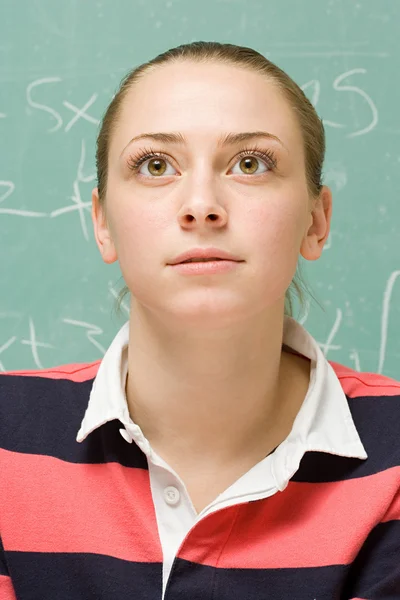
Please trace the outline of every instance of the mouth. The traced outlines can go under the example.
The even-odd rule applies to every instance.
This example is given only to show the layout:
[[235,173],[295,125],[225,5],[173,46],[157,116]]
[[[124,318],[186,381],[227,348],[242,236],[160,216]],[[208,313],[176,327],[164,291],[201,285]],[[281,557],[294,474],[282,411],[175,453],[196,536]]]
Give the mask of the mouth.
[[230,263],[235,262],[243,262],[240,257],[228,251],[218,248],[211,247],[207,248],[201,247],[196,248],[192,248],[188,251],[184,252],[168,262],[167,264],[174,266],[181,264],[185,264],[193,262],[199,263],[200,262],[226,262]]
[[245,261],[238,261],[229,259],[213,258],[201,259],[203,258],[194,258],[170,265],[172,269],[183,275],[192,276],[199,275],[197,276],[203,275],[207,276],[228,273],[238,268]]
[[194,262],[206,262],[223,261],[227,259],[215,258],[217,257],[213,257],[211,258],[194,258],[188,259],[176,264],[182,264]]

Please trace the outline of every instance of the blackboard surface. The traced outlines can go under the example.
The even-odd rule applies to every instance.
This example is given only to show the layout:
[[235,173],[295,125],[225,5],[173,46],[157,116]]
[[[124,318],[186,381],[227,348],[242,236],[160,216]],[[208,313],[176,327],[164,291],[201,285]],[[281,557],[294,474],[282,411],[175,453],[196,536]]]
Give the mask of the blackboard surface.
[[400,3],[393,0],[332,1],[308,0],[266,0],[140,1],[38,0],[15,2],[0,0],[0,283],[0,370],[32,369],[100,359],[120,326],[128,317],[128,296],[120,319],[113,312],[114,299],[124,284],[118,264],[104,265],[94,240],[91,218],[91,190],[95,183],[95,141],[100,118],[126,72],[169,48],[195,40],[210,40],[251,46],[282,67],[302,86],[324,120],[328,139],[324,180],[333,190],[334,203],[331,233],[320,261],[309,263],[302,260],[301,269],[324,310],[312,302],[300,320],[316,338],[329,359],[362,371],[375,371],[397,378],[400,371],[400,285],[399,234],[400,212],[399,184],[400,158]]

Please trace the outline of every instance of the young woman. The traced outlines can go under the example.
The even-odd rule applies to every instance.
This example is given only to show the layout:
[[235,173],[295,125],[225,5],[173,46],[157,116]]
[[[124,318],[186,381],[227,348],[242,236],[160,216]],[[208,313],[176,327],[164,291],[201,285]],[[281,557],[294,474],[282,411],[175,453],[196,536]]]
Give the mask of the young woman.
[[398,428],[400,417],[400,383],[378,374],[362,373],[326,360],[314,338],[292,317],[289,287],[294,284],[299,255],[310,261],[320,258],[331,227],[332,193],[321,181],[325,144],[323,125],[304,93],[288,75],[253,49],[226,44],[198,42],[172,49],[129,73],[106,111],[98,137],[97,158],[98,184],[92,195],[95,238],[105,264],[118,261],[131,298],[130,315],[101,361],[37,371],[9,373],[0,377],[0,600],[86,600],[239,600],[290,599],[303,600],[400,599],[400,458]]

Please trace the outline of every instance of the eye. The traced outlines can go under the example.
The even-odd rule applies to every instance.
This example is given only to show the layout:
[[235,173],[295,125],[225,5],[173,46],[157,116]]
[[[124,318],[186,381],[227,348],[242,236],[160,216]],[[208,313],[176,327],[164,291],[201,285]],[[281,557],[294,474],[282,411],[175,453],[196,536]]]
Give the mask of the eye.
[[151,176],[157,176],[155,177],[166,175],[166,176],[175,174],[174,172],[168,171],[166,164],[172,168],[167,159],[160,157],[155,157],[157,158],[152,158],[145,161],[140,166],[149,169],[143,173],[141,171],[139,167],[138,171],[139,173],[146,176],[149,172]]
[[[252,175],[257,171],[257,167],[260,163],[259,159],[253,156],[247,156],[240,159],[241,160],[237,163],[242,172],[243,173],[233,173],[236,174],[247,174]],[[264,171],[260,172],[265,172],[268,170],[264,164]],[[259,174],[261,173],[256,173]]]
[[[273,150],[263,150],[260,148],[256,147],[254,148],[245,148],[238,156],[239,161],[238,163],[241,170],[239,174],[250,175],[262,175],[270,171],[274,171],[277,166],[277,160]],[[263,171],[256,173],[257,167],[260,163],[260,160],[267,168]]]
[[[175,172],[168,171],[168,165],[172,168],[168,156],[160,152],[156,152],[151,149],[142,151],[138,156],[133,156],[128,158],[127,164],[130,170],[144,177],[151,176],[155,178],[166,175],[167,176],[173,175]],[[265,151],[257,148],[251,148],[243,150],[238,156],[236,163],[242,171],[234,174],[254,175],[252,174],[260,175],[269,171],[273,171],[276,167],[277,163],[274,153],[270,150]],[[264,169],[260,172],[256,172],[260,163],[264,165]],[[148,170],[142,173],[142,168]]]
[[149,176],[157,177],[165,175],[171,175],[175,174],[167,171],[167,166],[169,163],[168,157],[161,153],[151,149],[145,150],[136,156],[129,157],[127,163],[129,169],[138,174],[145,177]]

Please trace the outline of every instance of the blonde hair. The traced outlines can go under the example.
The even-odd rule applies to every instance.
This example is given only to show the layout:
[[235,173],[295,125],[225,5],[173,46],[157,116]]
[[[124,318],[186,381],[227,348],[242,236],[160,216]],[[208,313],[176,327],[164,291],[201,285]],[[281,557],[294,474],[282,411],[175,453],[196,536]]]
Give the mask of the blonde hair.
[[[304,142],[306,175],[309,192],[312,199],[317,200],[322,187],[321,178],[325,152],[325,134],[323,124],[313,106],[299,86],[281,69],[258,52],[251,48],[225,43],[197,41],[170,49],[130,71],[123,79],[118,90],[105,112],[101,122],[97,139],[96,162],[99,199],[106,215],[106,200],[108,165],[108,159],[110,140],[121,111],[121,106],[128,91],[146,74],[161,65],[187,59],[199,63],[215,61],[225,64],[243,67],[265,75],[277,85],[295,113],[301,129]],[[300,263],[298,263],[296,273],[286,293],[285,300],[285,315],[293,316],[292,290],[294,290],[299,299],[302,312],[305,307],[305,295],[306,287],[300,272]],[[129,293],[129,289],[126,285],[120,292],[117,301],[116,311],[120,314],[120,308],[125,295]],[[324,310],[308,289],[307,291]]]

